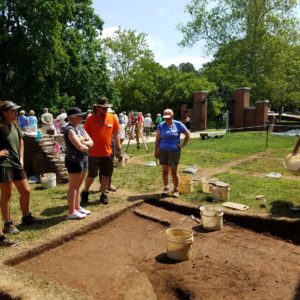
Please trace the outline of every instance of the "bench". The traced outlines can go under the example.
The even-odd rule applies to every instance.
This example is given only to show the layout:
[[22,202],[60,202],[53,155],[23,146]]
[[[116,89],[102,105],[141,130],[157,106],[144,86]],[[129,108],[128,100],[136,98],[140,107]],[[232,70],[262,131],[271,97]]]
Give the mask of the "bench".
[[214,131],[212,132],[200,132],[200,138],[202,139],[217,138],[222,138],[225,134],[227,132],[223,131]]

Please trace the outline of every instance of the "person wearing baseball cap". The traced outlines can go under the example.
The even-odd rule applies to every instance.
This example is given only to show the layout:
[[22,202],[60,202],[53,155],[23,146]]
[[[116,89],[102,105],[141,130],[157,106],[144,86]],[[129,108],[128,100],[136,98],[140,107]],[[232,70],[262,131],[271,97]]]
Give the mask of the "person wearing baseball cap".
[[5,237],[3,233],[15,234],[19,233],[19,230],[11,219],[9,202],[11,197],[11,192],[14,184],[15,185],[20,195],[20,207],[22,214],[22,225],[30,225],[41,222],[41,220],[34,217],[29,211],[30,197],[30,189],[24,169],[24,158],[23,156],[24,152],[23,133],[17,123],[17,110],[21,107],[10,100],[5,101],[0,101],[0,172],[1,207],[2,217],[4,221],[4,230],[0,229],[0,246],[13,246],[19,243],[18,241],[10,240]]
[[72,107],[67,112],[67,116],[65,120],[67,124],[64,130],[64,137],[66,148],[65,165],[68,171],[69,183],[69,187],[67,196],[69,212],[68,213],[67,220],[79,220],[84,218],[92,212],[80,206],[80,187],[85,177],[87,169],[88,159],[88,151],[93,146],[93,142],[85,130],[79,126],[82,122],[82,118],[87,115],[77,107]]
[[[178,198],[179,196],[178,185],[179,187],[179,177],[177,171],[180,159],[181,153],[181,149],[186,146],[190,137],[190,133],[186,127],[182,122],[174,120],[174,115],[173,110],[169,109],[165,109],[162,117],[164,121],[157,126],[154,155],[156,159],[159,158],[160,163],[162,167],[162,178],[164,186],[162,196],[168,196],[169,192],[169,187],[168,182],[169,172],[171,172],[174,186],[173,197]],[[180,137],[182,132],[185,136],[181,144]]]
[[120,125],[118,119],[112,114],[107,112],[112,106],[108,101],[108,99],[103,97],[96,100],[96,102],[93,107],[94,113],[88,117],[84,126],[85,129],[93,141],[94,145],[89,151],[88,174],[85,180],[85,185],[81,195],[81,205],[83,206],[88,203],[89,190],[95,178],[101,173],[100,199],[100,203],[104,204],[108,204],[108,197],[107,192],[109,185],[110,178],[113,172],[113,159],[112,138],[114,138],[116,150],[114,155],[120,160],[122,160],[121,146],[119,137]]

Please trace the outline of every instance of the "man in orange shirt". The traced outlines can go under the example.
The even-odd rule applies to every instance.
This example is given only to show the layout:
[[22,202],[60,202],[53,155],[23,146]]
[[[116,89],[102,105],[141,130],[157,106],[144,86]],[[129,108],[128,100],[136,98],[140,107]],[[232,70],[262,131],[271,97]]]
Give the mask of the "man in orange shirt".
[[119,122],[118,121],[113,114],[107,113],[108,108],[112,107],[106,98],[100,98],[94,106],[94,113],[87,118],[84,128],[94,142],[93,147],[89,150],[88,174],[85,180],[85,185],[81,195],[81,206],[87,205],[89,193],[89,189],[97,175],[98,176],[100,168],[102,174],[100,192],[100,203],[108,204],[108,197],[106,192],[109,185],[109,178],[111,177],[113,170],[112,143],[112,137],[114,137],[116,148],[115,156],[121,161],[122,157],[120,140],[118,135],[120,128]]

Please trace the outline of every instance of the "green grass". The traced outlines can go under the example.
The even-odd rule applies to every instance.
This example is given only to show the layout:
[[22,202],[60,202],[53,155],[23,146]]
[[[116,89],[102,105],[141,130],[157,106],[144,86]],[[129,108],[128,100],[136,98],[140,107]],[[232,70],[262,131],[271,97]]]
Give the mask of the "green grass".
[[[299,189],[300,185],[300,178],[290,179],[274,179],[262,178],[263,174],[275,171],[287,175],[294,176],[283,168],[282,160],[293,148],[298,138],[293,137],[269,136],[269,147],[266,149],[266,132],[247,132],[245,133],[229,133],[222,138],[205,140],[193,139],[183,151],[180,164],[180,176],[183,168],[188,165],[195,165],[200,169],[217,168],[227,163],[259,153],[259,157],[247,162],[242,162],[225,173],[217,174],[216,177],[230,184],[231,201],[249,205],[253,212],[269,213],[278,216],[300,217],[300,212],[291,212],[288,208],[290,204],[300,203]],[[31,210],[33,214],[46,220],[43,224],[33,227],[20,228],[22,232],[17,236],[21,240],[34,240],[42,236],[46,237],[48,233],[57,230],[62,230],[70,225],[65,219],[67,208],[66,194],[68,185],[59,185],[54,189],[42,190],[39,185],[31,185]],[[145,167],[143,163],[153,160],[154,143],[148,144],[149,150],[148,154],[142,144],[140,150],[136,150],[136,145],[131,144],[127,153],[131,156],[129,164],[124,168],[115,169],[113,183],[119,188],[140,194],[147,193],[157,193],[161,191],[162,183],[160,166],[154,167]],[[211,201],[211,196],[200,192],[196,185],[194,193],[181,195],[180,199],[198,205]],[[19,224],[21,217],[17,193],[14,189],[11,201],[11,214],[14,221]],[[99,197],[99,193],[91,193],[91,209],[95,212],[106,209],[104,207],[96,204]],[[111,192],[111,204],[117,204],[128,200],[128,196],[116,197]],[[267,201],[265,209],[260,208],[260,203],[255,197],[259,194],[266,195]],[[242,174],[231,174],[230,170],[237,170]],[[122,147],[125,149],[126,143]]]

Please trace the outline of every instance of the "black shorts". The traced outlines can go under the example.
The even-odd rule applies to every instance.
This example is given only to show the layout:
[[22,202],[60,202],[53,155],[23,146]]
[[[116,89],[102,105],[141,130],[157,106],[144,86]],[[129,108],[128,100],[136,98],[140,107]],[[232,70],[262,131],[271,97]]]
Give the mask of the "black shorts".
[[96,178],[99,174],[99,170],[100,171],[103,176],[111,177],[113,172],[113,157],[111,156],[107,156],[109,157],[89,157],[88,172],[88,176],[92,178]]
[[173,168],[177,168],[180,160],[181,152],[182,151],[173,152],[169,151],[159,150],[159,156],[160,164],[163,165],[167,165]]
[[68,173],[79,173],[84,172],[86,171],[88,167],[88,163],[87,161],[83,162],[75,162],[71,161],[66,158],[65,161],[65,165],[68,171]]
[[27,178],[26,174],[24,170],[25,169],[20,169],[8,167],[0,167],[0,183],[4,183],[16,181],[21,180],[23,180]]

